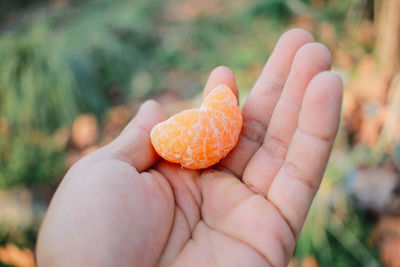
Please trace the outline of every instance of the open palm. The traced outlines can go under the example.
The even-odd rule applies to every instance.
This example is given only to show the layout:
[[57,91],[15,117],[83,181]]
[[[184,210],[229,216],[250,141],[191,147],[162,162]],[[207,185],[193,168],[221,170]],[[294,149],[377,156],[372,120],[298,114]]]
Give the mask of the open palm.
[[[331,56],[326,47],[314,42],[311,34],[299,29],[295,29],[287,32],[281,37],[243,107],[244,124],[238,144],[230,154],[213,168],[202,170],[187,170],[158,158],[151,146],[149,132],[155,124],[166,118],[160,107],[154,100],[146,102],[118,138],[108,145],[84,158],[72,167],[57,190],[41,228],[38,240],[37,257],[39,265],[48,266],[232,266],[285,266],[291,257],[298,237],[312,201],[321,181],[337,130],[340,113],[342,86],[340,78],[329,70],[331,66]],[[204,96],[218,84],[227,84],[237,93],[235,82],[232,72],[227,67],[218,67],[211,74],[205,87]]]

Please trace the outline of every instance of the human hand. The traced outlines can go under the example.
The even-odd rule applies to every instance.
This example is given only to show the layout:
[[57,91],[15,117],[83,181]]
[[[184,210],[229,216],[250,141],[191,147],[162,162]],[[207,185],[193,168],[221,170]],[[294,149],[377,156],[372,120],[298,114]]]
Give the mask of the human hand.
[[[326,47],[314,42],[311,34],[299,29],[294,29],[287,32],[281,37],[243,107],[243,129],[237,145],[229,155],[213,168],[202,170],[189,170],[162,160],[155,154],[150,141],[150,130],[157,123],[166,119],[160,106],[155,101],[149,101],[142,105],[136,116],[113,142],[82,159],[69,170],[59,187],[51,203],[40,230],[37,247],[37,259],[39,266],[235,266],[285,266],[290,259],[313,198],[318,188],[326,166],[339,123],[342,92],[341,78],[329,71],[331,64],[331,55]],[[211,74],[205,87],[204,96],[218,84],[227,84],[237,94],[233,73],[227,67],[218,67]]]

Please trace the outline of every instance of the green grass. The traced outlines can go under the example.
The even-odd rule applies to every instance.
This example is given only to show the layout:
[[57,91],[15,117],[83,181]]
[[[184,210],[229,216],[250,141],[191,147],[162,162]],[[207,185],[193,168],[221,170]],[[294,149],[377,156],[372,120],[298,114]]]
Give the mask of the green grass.
[[[52,131],[63,124],[70,124],[79,113],[91,111],[99,115],[110,105],[109,91],[112,86],[120,87],[123,95],[130,76],[135,69],[145,65],[146,49],[151,49],[154,45],[151,28],[152,18],[151,14],[153,1],[134,1],[136,2],[121,1],[115,1],[113,5],[108,1],[91,2],[83,4],[81,8],[65,8],[64,12],[69,15],[55,15],[51,16],[42,14],[17,31],[7,32],[0,37],[0,114],[7,118],[12,128],[21,127],[27,130],[34,129]],[[102,10],[109,10],[105,14]]]
[[3,136],[0,140],[0,189],[4,189],[16,186],[28,186],[40,184],[56,184],[60,179],[64,173],[65,169],[65,153],[62,148],[57,147],[51,136],[40,134],[33,135],[19,134],[15,134],[12,136]]

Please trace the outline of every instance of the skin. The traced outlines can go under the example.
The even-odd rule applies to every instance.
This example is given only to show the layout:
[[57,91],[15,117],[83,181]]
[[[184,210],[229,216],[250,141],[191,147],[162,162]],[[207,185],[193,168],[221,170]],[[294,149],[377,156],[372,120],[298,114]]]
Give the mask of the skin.
[[[293,29],[282,35],[243,107],[244,124],[238,144],[230,154],[213,168],[202,170],[188,170],[160,159],[151,146],[149,134],[152,127],[166,118],[159,104],[150,100],[143,104],[136,116],[113,142],[82,159],[69,170],[54,195],[40,230],[37,245],[37,261],[40,266],[266,266],[286,266],[291,257],[297,240],[315,194],[320,184],[338,128],[342,95],[342,83],[340,78],[329,70],[331,66],[331,54],[325,46],[315,42],[310,34],[300,29]],[[218,67],[210,75],[204,90],[204,96],[219,84],[227,84],[237,94],[234,76],[227,67]]]

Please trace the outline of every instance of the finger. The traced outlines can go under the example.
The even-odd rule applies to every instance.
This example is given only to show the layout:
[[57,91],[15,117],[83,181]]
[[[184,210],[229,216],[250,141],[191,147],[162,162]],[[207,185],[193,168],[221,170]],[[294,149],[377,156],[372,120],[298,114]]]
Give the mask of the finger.
[[238,177],[242,177],[243,172],[249,160],[260,146],[265,135],[265,132],[275,105],[281,95],[281,91],[285,83],[291,67],[293,59],[298,49],[305,44],[313,41],[313,37],[306,31],[299,29],[293,29],[282,35],[264,68],[258,80],[254,86],[243,108],[243,126],[241,135],[235,149],[222,161],[220,165],[223,169],[227,169]]
[[289,143],[297,127],[299,114],[300,109],[305,91],[311,79],[317,74],[325,70],[330,69],[332,60],[330,52],[324,45],[317,43],[310,43],[301,47],[296,54],[291,70],[281,96],[274,110],[262,145],[257,151],[249,162],[243,174],[243,181],[256,191],[266,196],[270,184],[282,165],[285,159]]
[[238,91],[234,75],[230,68],[223,66],[218,66],[211,72],[208,79],[204,89],[203,92],[203,99],[215,88],[220,84],[224,84],[228,86],[233,92],[236,96],[237,98],[238,96]]
[[339,123],[342,94],[342,83],[341,79],[338,75],[331,72],[322,72],[312,79],[306,92],[300,113],[298,127],[291,141],[286,159],[283,165],[274,179],[270,187],[267,198],[274,204],[293,231],[296,236],[299,234],[311,204],[313,198],[320,184],[331,150],[334,139],[336,135]]
[[157,161],[158,157],[157,153],[154,150],[150,140],[150,131],[156,124],[166,119],[166,116],[163,111],[161,106],[155,101],[150,100],[142,104],[134,119],[130,122],[116,139],[105,148],[113,156],[130,164],[140,172],[152,166]]

